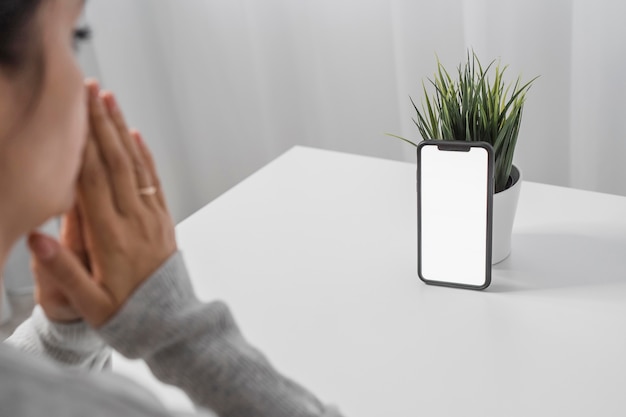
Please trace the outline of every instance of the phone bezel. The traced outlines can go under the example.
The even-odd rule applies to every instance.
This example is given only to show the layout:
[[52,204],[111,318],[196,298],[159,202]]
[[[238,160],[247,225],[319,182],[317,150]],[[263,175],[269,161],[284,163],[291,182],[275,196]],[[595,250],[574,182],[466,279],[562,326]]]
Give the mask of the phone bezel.
[[[493,213],[494,177],[494,151],[492,146],[488,142],[474,141],[442,140],[424,140],[417,145],[417,196],[418,200],[417,209],[417,215],[418,237],[417,246],[418,256],[418,276],[425,283],[429,285],[433,285],[457,288],[480,290],[486,289],[491,284],[491,276]],[[485,280],[482,285],[473,285],[460,283],[429,280],[423,276],[421,268],[422,259],[421,240],[422,221],[421,216],[421,155],[422,149],[427,146],[436,146],[441,151],[468,151],[472,148],[482,148],[486,150],[488,155],[487,180],[487,219],[486,242],[486,257]]]

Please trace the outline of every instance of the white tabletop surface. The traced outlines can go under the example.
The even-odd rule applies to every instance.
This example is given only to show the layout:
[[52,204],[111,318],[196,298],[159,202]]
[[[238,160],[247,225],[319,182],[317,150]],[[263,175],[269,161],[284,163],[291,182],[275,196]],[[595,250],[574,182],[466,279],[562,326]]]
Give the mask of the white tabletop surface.
[[[183,251],[197,292],[202,300],[224,299],[231,307],[246,337],[264,352],[281,371],[299,381],[326,402],[336,404],[347,417],[412,416],[610,416],[626,414],[626,198],[528,182],[523,182],[510,257],[493,269],[492,285],[483,292],[426,286],[416,275],[416,214],[415,165],[297,146],[177,226],[178,244]],[[115,369],[151,387],[170,408],[187,408],[189,404],[180,393],[155,382],[143,365],[115,357]]]

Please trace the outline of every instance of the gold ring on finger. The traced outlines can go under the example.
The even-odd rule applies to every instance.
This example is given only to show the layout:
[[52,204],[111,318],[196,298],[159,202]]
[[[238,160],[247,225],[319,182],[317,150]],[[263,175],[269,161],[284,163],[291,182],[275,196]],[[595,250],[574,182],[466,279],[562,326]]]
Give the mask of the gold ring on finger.
[[141,195],[146,195],[144,196],[152,195],[156,194],[157,190],[158,189],[154,186],[147,186],[149,187],[140,188],[138,191],[140,196]]

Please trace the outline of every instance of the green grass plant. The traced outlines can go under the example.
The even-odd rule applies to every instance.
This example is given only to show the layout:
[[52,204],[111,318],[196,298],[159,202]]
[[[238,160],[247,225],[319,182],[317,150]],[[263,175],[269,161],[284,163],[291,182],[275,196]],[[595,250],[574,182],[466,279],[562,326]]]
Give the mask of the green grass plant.
[[[423,81],[424,100],[420,110],[411,97],[411,103],[416,112],[416,116],[413,120],[423,139],[481,141],[490,143],[495,150],[495,192],[506,190],[511,172],[514,153],[520,128],[526,94],[536,77],[523,85],[519,76],[514,83],[506,84],[504,78],[507,66],[501,67],[499,62],[493,61],[484,69],[475,52],[468,52],[466,64],[458,66],[458,78],[454,80],[438,59],[437,71],[433,79],[428,79],[435,92],[430,96]],[[416,146],[417,144],[409,140],[395,135],[390,135]],[[493,73],[493,83],[489,78]]]

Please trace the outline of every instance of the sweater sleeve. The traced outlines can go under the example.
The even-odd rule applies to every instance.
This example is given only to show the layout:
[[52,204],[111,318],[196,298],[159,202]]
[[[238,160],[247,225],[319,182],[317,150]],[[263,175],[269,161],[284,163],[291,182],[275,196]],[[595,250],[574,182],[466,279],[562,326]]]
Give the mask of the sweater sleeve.
[[335,409],[324,405],[313,395],[301,386],[277,372],[263,354],[246,341],[237,326],[227,306],[223,302],[201,303],[195,296],[180,251],[170,257],[160,269],[137,289],[121,310],[112,319],[99,329],[99,333],[106,342],[125,356],[144,359],[154,374],[161,381],[181,387],[197,405],[213,410],[222,417],[236,416],[309,417],[340,417]]
[[30,318],[20,325],[5,342],[17,349],[28,353],[47,358],[55,362],[66,366],[94,371],[98,371],[110,368],[111,350],[96,332],[83,322],[68,324],[55,323],[48,319],[40,306],[36,306]]

